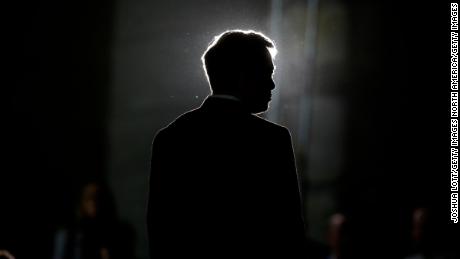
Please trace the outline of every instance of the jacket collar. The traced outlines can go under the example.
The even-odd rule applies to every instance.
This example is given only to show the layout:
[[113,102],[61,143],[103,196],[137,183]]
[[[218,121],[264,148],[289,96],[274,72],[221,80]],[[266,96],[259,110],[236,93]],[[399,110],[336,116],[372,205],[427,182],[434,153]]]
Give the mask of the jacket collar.
[[209,95],[204,101],[201,106],[200,108],[202,109],[223,113],[245,113],[250,114],[245,108],[241,101],[236,97],[229,95]]

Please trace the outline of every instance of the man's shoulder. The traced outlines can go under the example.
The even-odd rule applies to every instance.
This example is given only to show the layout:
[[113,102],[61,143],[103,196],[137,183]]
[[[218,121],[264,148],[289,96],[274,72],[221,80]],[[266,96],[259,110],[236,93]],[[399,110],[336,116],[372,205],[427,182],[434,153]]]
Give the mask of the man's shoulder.
[[[161,129],[157,132],[156,137],[164,137],[186,133],[184,131],[188,132],[193,131],[194,128],[206,127],[209,123],[209,114],[203,111],[199,108],[186,112],[179,116],[170,123]],[[243,127],[249,127],[257,131],[267,133],[271,135],[290,135],[289,131],[286,127],[276,123],[270,121],[257,115],[247,114],[237,121],[242,125],[246,125]],[[232,122],[235,121],[228,119]]]
[[188,126],[194,124],[199,115],[198,114],[198,109],[194,109],[189,111],[188,111],[180,115],[168,124],[162,128],[158,130],[155,137],[163,137],[181,130],[184,126]]

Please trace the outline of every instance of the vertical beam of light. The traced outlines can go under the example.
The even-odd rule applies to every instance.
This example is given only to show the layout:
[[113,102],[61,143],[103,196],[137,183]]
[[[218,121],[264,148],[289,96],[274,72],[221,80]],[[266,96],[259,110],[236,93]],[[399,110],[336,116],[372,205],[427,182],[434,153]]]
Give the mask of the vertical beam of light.
[[[270,38],[275,41],[276,48],[280,51],[280,25],[282,21],[282,0],[271,0],[270,27]],[[277,81],[276,87],[273,92],[272,100],[270,104],[270,108],[267,114],[268,119],[275,122],[279,122],[279,115],[280,89],[280,85]],[[276,80],[279,81],[281,80]]]
[[[298,114],[299,116],[298,120],[299,122],[298,126],[297,143],[305,152],[308,156],[308,143],[311,130],[313,99],[312,95],[313,93],[313,88],[315,81],[315,70],[317,46],[318,16],[318,4],[319,0],[307,0],[306,21],[305,32],[304,51],[303,55],[306,62],[305,80],[305,84],[299,97],[299,110]],[[308,161],[306,158],[304,161]]]

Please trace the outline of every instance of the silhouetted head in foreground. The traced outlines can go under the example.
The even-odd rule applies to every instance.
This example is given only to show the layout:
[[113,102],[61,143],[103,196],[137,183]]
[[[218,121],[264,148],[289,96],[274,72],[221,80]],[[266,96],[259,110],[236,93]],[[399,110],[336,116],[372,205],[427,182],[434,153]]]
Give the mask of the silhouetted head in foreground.
[[269,101],[271,100],[271,92],[275,87],[272,76],[274,71],[273,59],[276,54],[276,49],[273,42],[261,33],[250,31],[233,30],[227,31],[216,37],[202,56],[203,64],[213,95],[230,95],[239,99],[250,113],[259,113],[267,110]]

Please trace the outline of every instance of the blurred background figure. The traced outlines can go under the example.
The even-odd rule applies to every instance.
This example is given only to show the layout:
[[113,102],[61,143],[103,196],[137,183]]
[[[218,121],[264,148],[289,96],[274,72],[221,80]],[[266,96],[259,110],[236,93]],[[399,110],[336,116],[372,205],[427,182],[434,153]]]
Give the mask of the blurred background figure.
[[343,250],[344,240],[344,225],[346,221],[345,217],[342,213],[339,213],[332,215],[329,223],[328,238],[328,243],[331,251],[329,257],[328,255],[328,259],[339,259],[344,258],[342,254]]
[[55,235],[54,252],[53,259],[96,259],[133,258],[134,244],[134,233],[130,228],[118,220],[112,196],[107,186],[99,181],[91,180],[83,184],[83,185],[77,197],[75,216],[73,220],[66,226],[58,230]]
[[436,214],[427,208],[414,208],[412,215],[412,226],[410,234],[411,238],[411,248],[410,255],[405,258],[408,259],[445,259],[456,258],[456,251],[452,251],[455,246],[448,240],[450,239],[442,225],[441,220],[436,218]]

